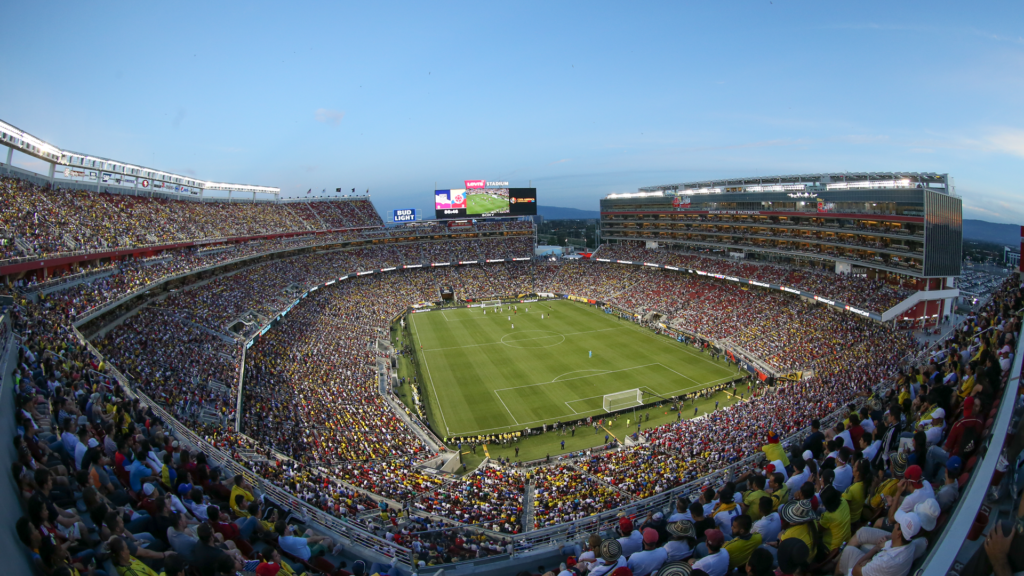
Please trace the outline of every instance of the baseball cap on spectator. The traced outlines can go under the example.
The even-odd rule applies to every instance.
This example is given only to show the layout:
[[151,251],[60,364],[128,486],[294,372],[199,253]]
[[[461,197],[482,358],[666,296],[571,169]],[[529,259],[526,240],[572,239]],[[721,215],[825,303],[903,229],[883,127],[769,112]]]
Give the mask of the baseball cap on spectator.
[[632,572],[627,566],[623,566],[617,568],[611,572],[611,576],[633,576]]
[[958,476],[962,465],[962,460],[957,456],[952,456],[946,461],[946,466],[947,470],[951,476]]
[[921,526],[921,521],[917,514],[913,512],[908,513],[903,513],[898,521],[902,534],[905,540],[909,540],[916,536],[920,530]]
[[652,520],[657,521],[661,521],[664,517],[662,512],[655,512],[652,516]]
[[777,558],[779,569],[785,574],[794,574],[801,566],[806,567],[809,560],[810,554],[809,548],[805,542],[798,538],[789,538],[779,542]]
[[619,529],[623,536],[628,536],[632,532],[633,528],[633,524],[631,520],[627,517],[619,518]]
[[937,519],[941,512],[939,505],[936,499],[932,498],[928,498],[918,503],[914,508],[914,512],[919,517],[922,530],[930,532],[934,529],[937,523]]
[[771,463],[770,463],[765,466],[764,472],[766,476],[774,473],[776,469],[775,465]]
[[904,473],[904,479],[908,480],[915,489],[922,487],[921,477],[922,479],[922,468],[915,464],[907,467]]
[[939,407],[931,414],[931,418],[934,419],[940,419],[945,418],[945,411],[943,408]]
[[572,568],[576,566],[577,565],[577,561],[575,557],[570,557],[566,560],[566,564],[567,568]]
[[802,454],[802,459],[806,461],[807,460],[813,460],[813,453],[809,450],[805,450]]
[[277,575],[281,569],[281,565],[274,563],[262,562],[256,567],[255,572],[258,576],[277,576]]
[[721,546],[725,543],[724,536],[722,531],[718,529],[707,529],[705,531],[706,543],[710,546]]
[[143,491],[146,496],[152,496],[156,490],[155,486],[151,483],[145,483],[143,487]]
[[642,533],[643,541],[644,544],[657,544],[659,537],[658,532],[652,528],[645,528]]
[[654,576],[690,576],[693,572],[692,566],[685,562],[672,562],[662,566],[659,570],[652,574]]
[[186,495],[190,494],[193,488],[192,484],[183,483],[178,486],[178,493],[181,495]]
[[95,448],[99,447],[99,442],[94,438],[90,438],[87,444],[89,448]]
[[621,543],[614,539],[606,539],[601,543],[600,552],[602,559],[606,562],[616,562],[622,553]]

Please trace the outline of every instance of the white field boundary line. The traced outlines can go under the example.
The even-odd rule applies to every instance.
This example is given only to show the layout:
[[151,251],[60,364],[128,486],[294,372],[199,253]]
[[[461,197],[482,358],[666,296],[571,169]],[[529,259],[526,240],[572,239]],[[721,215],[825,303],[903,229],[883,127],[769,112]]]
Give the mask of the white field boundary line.
[[574,410],[570,404],[570,401],[565,401],[567,402],[564,402],[571,411],[572,409],[573,414],[577,416],[578,412]]
[[[615,327],[595,330],[567,333],[563,334],[551,331],[553,335],[512,340],[508,342],[521,342],[554,338],[560,336],[565,336],[599,332],[618,330],[625,329],[625,327]],[[507,344],[506,342],[499,341],[495,342],[490,342],[450,347],[426,349],[422,352],[440,351],[454,349],[458,349],[470,347],[475,347],[498,344]],[[526,329],[520,332],[527,332]]]
[[635,328],[630,325],[630,329],[643,334],[657,341],[661,341],[670,346],[681,350],[694,357],[721,369],[726,369],[726,368],[706,358],[701,354],[692,350],[686,345],[666,337],[662,337],[645,328]]
[[615,370],[604,371],[599,374],[593,374],[568,378],[564,380],[556,380],[563,375],[561,375],[554,380],[540,383],[497,389],[496,391],[512,390],[552,384],[557,383],[562,383],[574,380],[594,377],[614,373],[633,370],[647,367],[661,365],[658,363],[652,363],[650,364]]
[[[569,405],[570,410],[574,410],[572,414],[568,413],[539,420],[524,422],[517,422],[519,426],[548,422],[552,419],[571,418],[579,416],[595,415],[604,413],[603,408],[581,412],[577,412]],[[718,380],[662,394],[662,396],[675,394],[681,392],[702,389],[726,380]],[[507,426],[501,427],[454,433],[453,436],[464,436],[495,431],[508,430]],[[567,404],[603,397],[602,395],[585,398],[581,398],[564,402]],[[523,386],[518,388],[555,383],[555,382],[548,382],[539,384]],[[653,391],[652,389],[645,385],[640,387]],[[510,390],[516,388],[506,388],[500,390]],[[661,364],[656,363],[645,366],[659,365]],[[557,382],[564,382],[563,379]],[[499,390],[495,390],[496,395]],[[703,417],[699,415],[698,419]],[[625,369],[630,370],[635,368]]]
[[[428,373],[428,378],[435,397],[435,402],[441,415],[443,421],[445,424],[446,432],[450,437],[450,431],[445,418],[437,392],[430,373],[429,366],[425,354],[421,354],[426,368]],[[418,331],[416,326],[415,315],[410,319],[415,337],[417,342],[421,341],[418,335]]]
[[495,390],[494,393],[498,398],[501,403],[517,425],[520,425],[519,421],[515,417],[509,409],[501,397],[499,391]]

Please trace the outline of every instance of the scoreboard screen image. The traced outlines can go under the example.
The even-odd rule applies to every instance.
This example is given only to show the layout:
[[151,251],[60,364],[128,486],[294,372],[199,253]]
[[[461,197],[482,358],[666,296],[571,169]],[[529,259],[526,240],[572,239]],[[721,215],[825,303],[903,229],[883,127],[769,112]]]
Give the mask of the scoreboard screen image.
[[435,218],[440,219],[447,219],[473,217],[530,216],[537,214],[536,197],[536,188],[480,188],[470,189],[435,190]]

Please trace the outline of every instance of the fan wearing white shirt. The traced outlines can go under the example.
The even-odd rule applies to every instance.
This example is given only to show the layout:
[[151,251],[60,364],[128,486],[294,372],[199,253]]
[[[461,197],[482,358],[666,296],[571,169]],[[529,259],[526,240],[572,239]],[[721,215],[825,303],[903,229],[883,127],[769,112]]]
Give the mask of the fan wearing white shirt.
[[752,526],[751,533],[756,534],[761,534],[762,538],[762,542],[773,542],[778,539],[778,535],[781,531],[781,519],[778,513],[772,511],[772,499],[769,497],[761,497],[759,504],[759,510],[763,516]]
[[860,440],[860,448],[864,459],[868,460],[870,462],[874,460],[881,445],[881,440],[874,440],[874,433],[865,431]]

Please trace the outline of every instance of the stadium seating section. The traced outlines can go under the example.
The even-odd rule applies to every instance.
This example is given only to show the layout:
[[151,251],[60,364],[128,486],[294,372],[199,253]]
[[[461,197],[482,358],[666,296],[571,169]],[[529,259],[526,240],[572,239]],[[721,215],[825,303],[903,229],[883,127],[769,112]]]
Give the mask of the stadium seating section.
[[[66,565],[83,571],[94,557],[110,576],[141,563],[159,572],[184,556],[202,575],[247,570],[285,558],[298,572],[351,574],[337,565],[341,551],[309,530],[306,541],[293,540],[286,504],[265,499],[243,477],[226,477],[206,464],[205,455],[178,443],[147,403],[132,400],[110,369],[205,440],[227,452],[264,481],[358,528],[415,551],[417,562],[440,564],[511,553],[511,535],[583,519],[681,486],[731,465],[735,480],[699,491],[674,514],[622,519],[616,531],[626,567],[643,576],[666,561],[700,557],[697,566],[712,566],[719,547],[702,529],[717,526],[735,543],[724,545],[730,566],[773,564],[774,554],[739,542],[799,539],[804,527],[832,534],[810,558],[781,545],[775,554],[806,567],[856,562],[854,544],[840,555],[838,544],[853,537],[870,547],[880,536],[862,528],[892,517],[882,498],[915,465],[922,469],[933,502],[916,511],[926,529],[914,534],[916,559],[943,525],[972,467],[973,445],[956,439],[986,436],[1010,366],[1000,352],[1020,334],[1021,286],[1008,281],[986,306],[928,354],[908,332],[778,294],[663,270],[598,262],[518,262],[417,269],[353,278],[312,294],[251,349],[244,344],[262,322],[238,324],[240,318],[272,319],[294,299],[294,293],[347,273],[420,263],[533,257],[533,236],[418,240],[314,251],[244,264],[245,257],[358,240],[402,237],[402,232],[384,229],[371,203],[359,200],[280,204],[197,203],[38,188],[10,178],[0,182],[0,224],[15,241],[3,247],[2,259],[299,231],[334,231],[326,234],[167,250],[148,260],[122,260],[68,273],[68,285],[40,293],[41,280],[15,282],[11,313],[20,344],[14,366],[18,460],[12,468],[25,512],[17,530],[43,575],[62,574]],[[454,287],[459,297],[488,298],[536,292],[582,295],[635,312],[659,311],[671,327],[741,347],[778,371],[813,370],[812,378],[757,387],[753,397],[702,419],[684,420],[645,430],[639,446],[581,453],[534,468],[493,461],[461,478],[428,474],[416,466],[436,454],[378,392],[375,342],[411,302],[436,301],[441,287]],[[862,278],[624,245],[602,247],[604,258],[657,262],[789,285],[883,311],[911,294],[910,289]],[[227,263],[229,272],[166,294],[92,339],[98,357],[79,341],[71,323],[113,302],[173,276]],[[602,566],[616,546],[578,534],[577,565]],[[837,412],[819,432],[785,446],[774,444]],[[240,433],[233,430],[242,354],[246,354]],[[477,232],[531,230],[529,223],[476,225]],[[916,443],[908,461],[896,454],[902,430]],[[794,481],[783,480],[776,459],[788,465]],[[433,223],[418,232],[440,234],[446,229]],[[932,417],[938,408],[946,414],[940,426]],[[272,508],[282,522],[263,521]],[[771,526],[782,512],[781,534]]]

